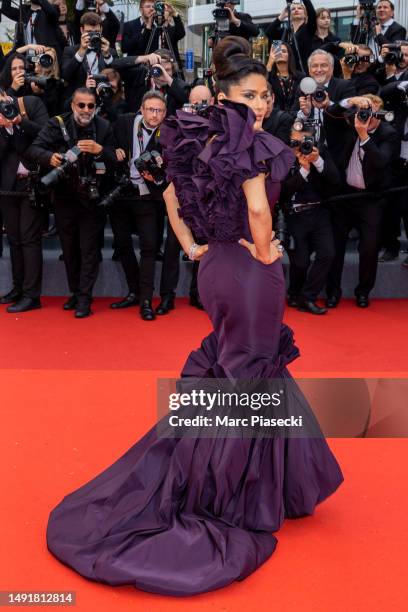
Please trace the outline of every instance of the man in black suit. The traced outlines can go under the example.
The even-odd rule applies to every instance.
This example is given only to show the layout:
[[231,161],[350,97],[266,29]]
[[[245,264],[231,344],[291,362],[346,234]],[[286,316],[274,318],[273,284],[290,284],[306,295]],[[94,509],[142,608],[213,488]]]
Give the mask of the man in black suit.
[[[95,0],[96,13],[100,16],[102,24],[102,36],[108,40],[111,47],[115,48],[116,39],[120,28],[120,23],[110,6],[105,0]],[[74,12],[74,27],[76,36],[80,37],[80,20],[83,14],[87,11],[85,0],[77,0]]]
[[[138,112],[141,106],[143,95],[149,91],[154,90],[160,91],[166,97],[167,111],[167,115],[171,116],[186,103],[188,103],[190,87],[188,83],[178,77],[175,71],[175,63],[174,58],[167,49],[159,49],[154,53],[144,56],[120,58],[113,62],[112,67],[120,73],[124,82],[126,100],[132,112]],[[151,64],[155,57],[157,61],[151,65],[151,69],[155,68],[159,70],[160,75],[156,77],[150,77],[146,64]]]
[[6,309],[11,313],[18,313],[42,307],[40,301],[42,275],[42,255],[41,240],[43,219],[42,212],[30,201],[28,192],[30,171],[36,170],[37,166],[27,155],[27,149],[48,119],[48,115],[45,107],[40,99],[32,96],[25,96],[18,99],[8,97],[4,91],[0,89],[0,101],[12,103],[16,108],[17,116],[10,120],[0,113],[0,163],[1,173],[0,190],[23,193],[23,197],[0,196],[0,208],[9,242],[12,268],[13,286],[12,290],[0,299],[1,304],[13,304]]
[[293,116],[288,112],[275,108],[275,97],[269,82],[268,85],[268,102],[267,113],[265,116],[263,123],[263,129],[282,141],[289,146],[290,140],[290,136],[293,123]]
[[[230,2],[226,2],[225,8],[228,12],[228,17],[229,25],[228,34],[242,37],[249,40],[258,36],[259,32],[258,26],[253,23],[251,15],[249,14],[236,11],[236,5]],[[214,46],[215,34],[209,37],[208,45],[211,49]]]
[[300,109],[299,118],[307,120],[314,120],[319,122],[322,132],[318,140],[325,141],[334,160],[343,149],[342,139],[343,133],[343,127],[342,122],[332,117],[341,101],[355,95],[355,87],[351,80],[347,81],[334,77],[334,59],[333,55],[320,49],[313,52],[308,59],[309,74],[315,81],[318,87],[326,89],[326,96],[323,102],[316,102],[311,95],[299,97],[299,103]]
[[[393,43],[400,40],[405,40],[406,36],[406,29],[394,20],[395,8],[394,4],[389,0],[380,0],[376,6],[376,15],[378,22],[375,26],[375,35],[373,40],[368,41],[371,47],[376,45],[377,50],[387,43]],[[363,8],[359,5],[356,10],[356,16],[354,23],[351,27],[351,41],[359,43],[367,43],[366,38],[366,33],[361,31],[360,24],[360,20],[363,14]]]
[[[98,275],[99,259],[99,232],[105,216],[98,207],[104,185],[97,178],[95,163],[101,171],[103,163],[107,173],[115,167],[116,161],[112,129],[108,122],[95,114],[96,102],[94,93],[86,88],[80,88],[74,93],[71,105],[71,112],[51,119],[38,135],[28,152],[47,172],[60,167],[64,160],[63,154],[70,150],[69,158],[76,163],[69,167],[64,175],[56,180],[55,193],[55,218],[61,242],[69,287],[72,295],[64,305],[64,310],[75,310],[75,318],[84,318],[91,314],[92,291]],[[73,152],[74,145],[79,149]]]
[[[101,18],[96,13],[88,12],[83,15],[80,20],[81,28],[81,41],[79,45],[65,47],[63,54],[62,65],[62,76],[68,83],[68,87],[66,93],[68,99],[77,88],[85,86],[86,82],[88,76],[98,74],[105,68],[110,67],[117,54],[115,49],[109,47],[109,42],[102,35],[102,29]],[[99,34],[99,42],[95,40],[95,45],[90,39],[92,33],[96,33],[96,39]]]
[[[382,88],[381,95],[388,110],[392,110],[395,114],[394,126],[397,131],[401,144],[398,159],[393,163],[394,186],[408,186],[408,69],[399,80],[391,82]],[[383,244],[384,250],[379,261],[386,262],[397,259],[400,251],[401,217],[403,221],[406,233],[408,236],[408,190],[400,193],[393,193],[388,199],[386,214],[384,220]],[[403,262],[404,267],[408,267],[408,256]]]
[[[145,152],[155,150],[161,152],[159,141],[159,128],[166,115],[166,101],[161,93],[153,91],[145,93],[141,106],[141,114],[137,115],[131,113],[120,116],[114,126],[117,160],[130,169],[130,184],[123,195],[111,208],[110,216],[116,247],[126,276],[129,292],[126,298],[112,304],[112,308],[120,309],[139,304],[142,320],[151,321],[156,318],[152,305],[154,286],[155,260],[157,237],[157,208],[166,185],[164,180],[160,185],[156,185],[151,175],[143,173],[143,177],[136,168],[135,161]],[[135,224],[140,238],[140,268],[135,255],[132,240],[132,228]]]
[[[34,0],[30,5],[26,4],[22,4],[21,9],[21,16],[24,26],[24,32],[19,32],[16,41],[16,46],[19,47],[30,43],[53,47],[59,54],[61,51],[61,43],[57,32],[60,13],[59,8],[51,3],[47,0]],[[11,0],[2,0],[1,13],[13,21],[20,22],[20,9],[11,6]]]
[[[168,48],[168,44],[165,37],[159,40],[159,30],[155,22],[156,11],[155,10],[155,2],[148,0],[141,0],[140,5],[141,16],[124,24],[122,39],[122,52],[132,56],[145,55],[147,51],[148,44],[151,38],[151,43],[149,48],[149,52],[154,52],[159,48]],[[175,8],[170,3],[165,3],[164,20],[163,24],[166,29],[174,53],[175,59],[181,70],[181,59],[178,47],[178,42],[185,37],[185,29],[182,18]]]
[[[383,211],[385,203],[383,192],[392,185],[391,165],[398,153],[398,135],[393,127],[380,119],[373,117],[363,122],[356,113],[352,121],[354,127],[347,131],[345,121],[343,125],[343,155],[338,157],[338,162],[342,171],[346,194],[351,198],[333,205],[333,221],[336,250],[336,255],[330,270],[327,285],[327,306],[332,308],[336,307],[341,297],[341,280],[344,262],[346,244],[349,232],[352,227],[357,227],[360,233],[359,252],[359,282],[355,290],[356,302],[358,306],[364,308],[369,306],[369,294],[375,285],[383,219]],[[347,106],[359,109],[365,107],[377,112],[383,108],[382,98],[369,94],[361,98],[352,98],[347,101]]]

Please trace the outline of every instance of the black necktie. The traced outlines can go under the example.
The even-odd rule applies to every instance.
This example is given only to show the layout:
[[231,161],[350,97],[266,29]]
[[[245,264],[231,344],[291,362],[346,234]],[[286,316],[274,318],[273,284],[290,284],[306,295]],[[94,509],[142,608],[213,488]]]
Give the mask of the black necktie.
[[148,135],[151,135],[153,131],[152,129],[148,129],[144,124],[142,121],[142,129],[146,131]]

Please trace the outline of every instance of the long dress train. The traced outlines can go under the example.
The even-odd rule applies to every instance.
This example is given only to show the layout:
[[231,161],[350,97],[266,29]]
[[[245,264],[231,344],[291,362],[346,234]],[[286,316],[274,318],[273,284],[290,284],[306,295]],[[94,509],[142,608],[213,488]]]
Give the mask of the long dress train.
[[[312,514],[316,505],[333,493],[343,480],[340,469],[324,438],[160,438],[155,427],[111,466],[94,479],[63,499],[50,515],[47,536],[49,550],[59,559],[87,578],[113,585],[129,584],[151,592],[174,595],[191,595],[222,587],[247,576],[269,558],[278,543],[274,535],[286,517],[294,518]],[[246,379],[291,378],[286,366],[300,354],[293,343],[292,332],[282,321],[284,307],[285,285],[281,262],[267,266],[254,259],[237,241],[241,236],[250,238],[247,216],[241,186],[243,181],[263,171],[268,173],[267,188],[271,206],[277,200],[279,185],[292,161],[292,154],[283,144],[267,134],[253,132],[254,114],[246,107],[227,102],[223,107],[214,107],[208,119],[181,112],[164,127],[169,178],[174,182],[184,218],[196,235],[208,241],[210,246],[199,267],[199,291],[214,330],[188,358],[181,377]]]

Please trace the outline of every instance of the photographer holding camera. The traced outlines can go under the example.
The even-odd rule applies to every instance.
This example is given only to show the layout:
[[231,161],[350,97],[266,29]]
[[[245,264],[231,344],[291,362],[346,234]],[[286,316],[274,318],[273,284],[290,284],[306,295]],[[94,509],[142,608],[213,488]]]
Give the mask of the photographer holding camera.
[[375,95],[379,94],[380,86],[373,73],[373,68],[375,61],[373,51],[366,45],[355,45],[351,43],[341,43],[341,47],[345,49],[346,54],[340,61],[342,71],[344,80],[351,80],[354,85],[357,96],[361,96],[370,93]]
[[401,43],[397,43],[383,46],[381,50],[381,58],[384,66],[377,71],[377,77],[381,85],[385,85],[403,79],[405,73],[408,69],[408,44]]
[[[289,276],[288,305],[312,314],[321,315],[326,313],[326,309],[317,305],[316,301],[326,282],[328,273],[334,257],[334,242],[331,217],[329,208],[325,206],[323,201],[338,190],[340,186],[340,175],[326,147],[317,143],[315,129],[312,124],[295,121],[292,128],[290,146],[295,150],[296,162],[289,175],[282,185],[280,200],[284,208],[288,233],[294,241],[294,248],[288,248],[290,263]],[[315,258],[311,266],[311,255],[314,251]]]
[[99,246],[98,237],[104,218],[103,212],[98,208],[103,188],[104,173],[114,169],[116,160],[112,130],[109,123],[95,114],[96,104],[95,93],[85,88],[79,88],[74,93],[71,104],[71,112],[52,118],[41,131],[29,149],[29,153],[48,173],[41,178],[41,183],[48,188],[55,186],[55,218],[60,237],[71,297],[64,305],[64,310],[75,310],[76,318],[83,318],[91,315],[92,290],[98,275],[99,259]]
[[13,97],[19,97],[32,94],[31,88],[26,81],[26,59],[24,55],[17,53],[12,53],[7,58],[0,76],[0,87],[5,90],[7,94]]
[[64,79],[68,84],[66,95],[69,98],[73,92],[80,87],[84,87],[88,76],[91,75],[100,74],[103,69],[109,67],[112,63],[117,54],[115,49],[109,47],[109,41],[102,36],[102,31],[101,18],[96,13],[88,12],[83,15],[80,20],[81,28],[81,41],[79,45],[65,47],[63,55],[62,66],[62,75]]
[[[356,17],[351,28],[351,40],[356,43],[368,44],[376,54],[383,45],[400,40],[404,40],[406,36],[406,29],[394,20],[395,5],[389,0],[381,0],[375,5],[375,0],[368,0],[365,2],[360,2],[356,9]],[[362,28],[362,20],[369,21],[368,41],[366,30]]]
[[[178,42],[185,37],[185,28],[181,17],[176,8],[167,2],[154,2],[151,0],[141,0],[140,5],[141,17],[125,23],[122,38],[122,52],[130,55],[137,56],[144,55],[148,52],[155,52],[159,48],[169,48],[166,39],[160,40],[160,30],[157,26],[157,16],[161,18],[163,26],[167,32],[172,49],[168,50],[174,53],[175,59],[181,68],[181,60],[178,48]],[[149,51],[146,50],[150,40]]]
[[369,306],[369,294],[375,285],[383,219],[383,213],[386,202],[383,192],[392,185],[392,163],[398,155],[398,136],[394,128],[386,122],[383,110],[383,99],[368,93],[365,97],[355,97],[342,102],[349,116],[350,128],[345,130],[347,123],[343,121],[343,152],[337,159],[341,169],[345,192],[350,198],[332,205],[336,253],[329,275],[327,285],[327,306],[331,308],[336,307],[341,297],[341,282],[346,245],[350,229],[355,226],[359,231],[359,282],[355,289],[356,303],[358,307],[364,308]]
[[37,166],[27,153],[27,149],[48,119],[47,113],[42,101],[30,95],[18,98],[9,97],[4,90],[0,90],[0,163],[1,169],[0,192],[10,192],[0,194],[0,208],[9,243],[13,283],[12,290],[0,299],[0,304],[11,304],[6,310],[11,313],[18,313],[41,308],[40,298],[42,277],[42,253],[41,242],[43,219],[42,211],[35,204],[31,196],[30,173],[36,171]]
[[59,8],[51,3],[47,0],[32,0],[30,4],[22,4],[19,9],[11,6],[11,0],[2,0],[1,13],[13,21],[18,22],[22,21],[24,30],[22,31],[18,28],[16,32],[15,42],[16,46],[21,46],[28,43],[44,45],[52,47],[59,53],[61,53],[61,43],[57,32],[60,13]]
[[217,38],[228,35],[235,35],[249,40],[258,36],[259,32],[258,26],[253,23],[251,15],[244,13],[238,12],[235,7],[240,4],[240,0],[233,0],[229,2],[224,0],[216,0],[216,7],[213,13],[215,21],[215,25],[213,29],[213,33],[208,40],[208,47],[214,48]]
[[125,86],[125,97],[131,112],[138,112],[140,108],[144,94],[152,90],[159,91],[165,96],[167,107],[167,116],[171,116],[187,102],[190,89],[189,84],[177,76],[177,65],[171,53],[166,49],[159,49],[154,53],[144,56],[120,58],[114,61],[111,67],[120,72]]
[[[121,174],[130,172],[128,184],[110,210],[110,216],[114,237],[116,250],[119,255],[127,280],[129,291],[127,297],[110,305],[115,309],[121,309],[140,304],[140,315],[143,320],[150,321],[156,319],[152,304],[154,287],[155,257],[157,238],[157,210],[166,185],[159,140],[160,126],[166,115],[166,104],[163,94],[152,91],[146,93],[143,97],[140,116],[130,113],[119,117],[114,128],[117,160],[121,165]],[[132,228],[136,225],[140,243],[140,268],[135,255],[132,239]]]
[[110,6],[105,0],[77,0],[76,3],[74,13],[74,19],[75,29],[79,34],[80,19],[85,12],[95,11],[96,14],[100,16],[102,24],[102,36],[109,41],[110,47],[115,48],[116,39],[120,28],[120,23]]

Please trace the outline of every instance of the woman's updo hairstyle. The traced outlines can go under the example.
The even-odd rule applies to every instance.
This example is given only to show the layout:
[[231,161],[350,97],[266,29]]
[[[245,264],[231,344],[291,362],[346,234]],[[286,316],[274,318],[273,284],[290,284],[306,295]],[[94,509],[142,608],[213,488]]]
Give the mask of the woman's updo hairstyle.
[[267,78],[267,70],[264,64],[260,61],[250,57],[250,44],[246,39],[236,36],[228,36],[219,41],[213,52],[212,61],[215,67],[215,74],[217,90],[228,96],[230,86],[239,84],[240,81],[251,74],[258,74]]

